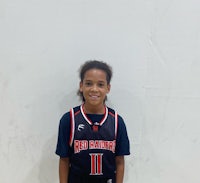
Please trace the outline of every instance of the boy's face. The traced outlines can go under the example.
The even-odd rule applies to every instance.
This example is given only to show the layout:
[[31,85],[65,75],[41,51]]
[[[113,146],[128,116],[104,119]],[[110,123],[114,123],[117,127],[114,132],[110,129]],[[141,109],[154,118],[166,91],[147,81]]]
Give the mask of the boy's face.
[[84,78],[82,82],[80,82],[80,92],[82,92],[85,99],[85,103],[86,105],[95,106],[99,106],[103,104],[104,106],[104,101],[107,93],[109,93],[110,89],[110,84],[107,83],[106,76],[106,72],[102,71],[104,70],[96,69],[91,69],[85,72]]

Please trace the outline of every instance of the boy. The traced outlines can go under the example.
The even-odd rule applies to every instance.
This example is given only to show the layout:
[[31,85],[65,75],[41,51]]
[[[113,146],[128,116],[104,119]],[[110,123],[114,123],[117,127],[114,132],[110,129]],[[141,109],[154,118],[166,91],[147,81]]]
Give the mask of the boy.
[[80,72],[80,84],[78,93],[81,98],[83,103],[79,106],[75,107],[65,114],[63,116],[60,121],[58,139],[56,154],[60,156],[59,167],[59,173],[60,183],[123,183],[124,169],[124,155],[129,155],[130,153],[129,141],[124,121],[114,110],[106,106],[105,103],[106,99],[111,87],[110,83],[112,76],[112,70],[110,66],[104,62],[94,60],[85,62],[81,67]]

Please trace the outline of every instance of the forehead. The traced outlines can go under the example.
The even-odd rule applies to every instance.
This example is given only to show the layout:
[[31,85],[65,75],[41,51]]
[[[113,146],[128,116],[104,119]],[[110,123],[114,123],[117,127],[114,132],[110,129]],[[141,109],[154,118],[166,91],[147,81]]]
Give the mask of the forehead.
[[107,76],[106,72],[100,69],[90,69],[86,71],[84,75],[84,78],[82,79],[87,80],[99,80],[106,81],[106,76]]

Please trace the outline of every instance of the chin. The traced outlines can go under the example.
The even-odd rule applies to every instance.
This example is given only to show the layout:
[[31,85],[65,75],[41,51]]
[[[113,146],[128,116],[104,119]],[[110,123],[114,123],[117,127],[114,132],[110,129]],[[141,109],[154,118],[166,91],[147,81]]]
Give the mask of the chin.
[[89,104],[94,106],[101,105],[103,103],[100,101],[93,101],[95,100],[87,102],[89,103]]

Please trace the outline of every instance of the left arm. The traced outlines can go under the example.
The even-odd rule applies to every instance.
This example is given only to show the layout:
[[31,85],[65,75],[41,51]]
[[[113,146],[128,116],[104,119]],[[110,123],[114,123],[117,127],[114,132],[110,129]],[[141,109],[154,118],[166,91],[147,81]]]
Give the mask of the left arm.
[[116,156],[115,160],[116,164],[116,183],[123,183],[124,171],[124,156]]
[[125,164],[125,160],[124,156],[130,154],[130,150],[129,139],[127,133],[126,127],[124,122],[122,118],[118,114],[118,127],[116,143],[116,154],[115,158],[116,168],[116,183],[123,183],[124,174]]

